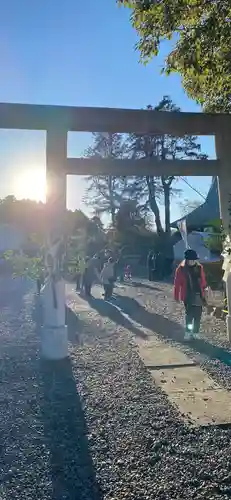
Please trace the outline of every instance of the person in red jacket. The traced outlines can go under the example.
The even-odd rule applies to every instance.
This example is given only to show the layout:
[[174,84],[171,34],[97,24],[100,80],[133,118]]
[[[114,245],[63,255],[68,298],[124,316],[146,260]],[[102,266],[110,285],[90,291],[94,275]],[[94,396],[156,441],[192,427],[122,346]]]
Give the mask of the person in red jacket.
[[174,284],[174,297],[176,301],[183,301],[185,308],[185,321],[186,325],[185,340],[189,340],[192,338],[198,338],[202,313],[202,308],[205,302],[205,295],[206,281],[203,266],[198,261],[197,253],[191,249],[185,250],[185,260],[180,264],[176,270]]

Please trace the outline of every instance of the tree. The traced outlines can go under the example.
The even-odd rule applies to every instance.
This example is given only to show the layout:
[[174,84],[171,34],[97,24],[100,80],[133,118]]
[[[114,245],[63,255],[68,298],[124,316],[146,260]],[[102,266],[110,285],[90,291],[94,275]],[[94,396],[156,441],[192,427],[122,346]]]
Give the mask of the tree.
[[124,4],[132,9],[131,21],[139,36],[137,47],[140,52],[141,60],[146,63],[159,54],[160,45],[163,40],[171,40],[174,45],[166,59],[163,70],[166,74],[176,72],[181,75],[183,86],[188,95],[202,105],[205,111],[231,111],[231,4],[230,0],[163,0],[159,1],[147,0],[118,0],[119,4]]
[[[96,176],[88,176],[88,184],[89,184],[85,198],[85,202],[89,205],[93,207],[95,212],[99,215],[106,213],[110,215],[112,224],[115,225],[116,219],[116,213],[125,194],[125,189],[127,181],[126,177],[108,176],[103,176],[100,175]],[[85,156],[89,157],[106,159],[104,158],[119,159],[124,157],[126,153],[126,145],[123,137],[121,134],[113,133],[115,134],[107,133],[93,133],[93,145],[89,147],[85,153]]]
[[157,233],[149,228],[149,222],[140,210],[135,201],[129,200],[123,202],[117,212],[116,217],[116,227],[109,227],[107,233],[107,240],[110,247],[118,254],[129,255],[138,255],[143,262],[146,261],[146,257],[149,250],[157,246],[158,238]]
[[[9,196],[0,201],[0,223],[8,224],[22,231],[25,239],[20,248],[20,253],[9,248],[4,253],[5,259],[17,275],[27,275],[34,279],[38,278],[44,266],[44,261],[47,245],[47,237],[49,230],[47,212],[47,208],[45,204],[36,202],[31,200],[18,200],[13,196]],[[67,209],[61,222],[59,221],[65,248],[66,262],[71,267],[75,266],[77,255],[92,255],[102,249],[105,244],[106,235],[100,219],[95,216],[90,220],[81,210],[71,211]]]
[[222,231],[219,233],[217,233],[209,235],[205,242],[205,246],[210,250],[210,252],[216,255],[220,256],[223,250],[223,245],[225,240],[225,236],[223,232]]
[[146,221],[140,212],[139,208],[134,200],[127,200],[129,201],[122,202],[120,207],[117,212],[116,217],[116,223],[117,229],[124,231],[138,230],[141,228],[146,228]]
[[180,201],[179,206],[180,204],[180,209],[182,217],[186,215],[194,210],[200,206],[204,202],[199,199],[192,200],[188,199],[184,199],[183,201]]
[[[187,136],[180,138],[170,135],[165,134],[159,135],[146,135],[138,136],[132,133],[129,138],[130,146],[130,150],[132,157],[137,159],[157,157],[160,161],[160,173],[159,177],[151,176],[141,177],[130,183],[129,186],[131,195],[136,195],[137,200],[143,201],[145,195],[147,196],[146,200],[150,208],[154,215],[157,231],[162,238],[164,233],[169,237],[171,233],[170,220],[170,212],[171,196],[179,195],[180,190],[174,187],[174,182],[177,180],[175,176],[165,176],[161,175],[161,161],[165,160],[186,159],[200,159],[206,157],[201,152],[201,147],[195,136]],[[158,105],[154,108],[150,105],[146,108],[150,110],[154,109],[160,111],[177,112],[181,111],[172,101],[169,96],[164,96]],[[160,215],[160,209],[159,205],[162,201],[164,205],[165,217],[165,228],[163,228]]]
[[[0,200],[0,224],[8,224],[13,227],[22,232],[24,239],[21,250],[24,252],[24,255],[31,258],[39,256],[45,251],[49,229],[46,204],[38,203],[32,200],[18,200],[13,196],[8,196],[4,199]],[[105,233],[100,219],[96,216],[90,219],[80,210],[72,211],[66,210],[62,221],[59,221],[62,234],[64,240],[69,254],[76,256],[78,252],[85,254],[87,253],[91,254],[97,252],[104,244]]]

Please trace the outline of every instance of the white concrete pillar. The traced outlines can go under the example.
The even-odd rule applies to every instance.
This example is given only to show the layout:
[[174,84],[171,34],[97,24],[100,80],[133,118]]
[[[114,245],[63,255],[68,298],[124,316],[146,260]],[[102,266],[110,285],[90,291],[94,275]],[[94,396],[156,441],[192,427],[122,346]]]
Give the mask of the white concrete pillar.
[[[231,133],[221,131],[216,134],[216,149],[217,159],[220,160],[219,176],[218,177],[220,209],[223,227],[226,235],[231,235]],[[228,314],[226,319],[227,323],[227,335],[229,340],[231,341],[231,272],[229,272],[227,276],[226,285],[227,302],[228,310]]]
[[67,131],[57,125],[56,129],[47,130],[47,142],[46,146],[47,162],[47,214],[49,225],[47,238],[49,243],[49,253],[53,255],[54,266],[51,266],[49,270],[50,274],[46,281],[44,286],[41,291],[41,298],[43,318],[43,325],[41,331],[41,353],[44,358],[53,360],[58,359],[62,359],[68,356],[68,346],[67,327],[65,324],[65,283],[60,273],[56,256],[56,242],[60,240],[64,227],[64,219],[66,207],[66,176],[64,168],[65,167],[67,152]]
[[[54,360],[62,359],[68,356],[68,342],[67,327],[65,324],[65,284],[64,280],[59,280],[57,283],[53,283],[48,277],[41,291],[41,296],[43,320],[43,324],[41,328],[41,353],[44,358]],[[56,298],[54,297],[54,293],[56,294]]]

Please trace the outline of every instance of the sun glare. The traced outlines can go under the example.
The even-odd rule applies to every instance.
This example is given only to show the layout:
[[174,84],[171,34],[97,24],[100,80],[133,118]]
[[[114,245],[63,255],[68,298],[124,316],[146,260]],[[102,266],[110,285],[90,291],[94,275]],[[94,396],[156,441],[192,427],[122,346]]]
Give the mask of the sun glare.
[[35,168],[31,167],[29,171],[21,171],[15,178],[13,183],[14,185],[14,193],[16,198],[23,199],[31,199],[37,201],[41,201],[45,202],[46,196],[46,178],[45,171]]

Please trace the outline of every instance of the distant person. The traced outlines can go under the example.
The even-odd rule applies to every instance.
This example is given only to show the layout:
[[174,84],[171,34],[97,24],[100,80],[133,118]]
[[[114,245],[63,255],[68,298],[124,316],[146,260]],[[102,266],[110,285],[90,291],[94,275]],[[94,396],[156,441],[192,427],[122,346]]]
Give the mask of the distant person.
[[39,273],[39,275],[36,281],[37,289],[37,294],[40,295],[42,286],[44,285],[45,279],[45,269],[41,269]]
[[86,267],[86,263],[85,259],[81,257],[79,260],[79,270],[80,278],[80,282],[79,287],[80,285],[80,290],[84,289],[83,288],[83,278],[85,271]]
[[132,278],[131,267],[128,263],[126,266],[125,264],[124,272],[124,276],[126,280],[131,280]]
[[87,297],[91,297],[91,291],[93,284],[96,279],[99,279],[98,266],[99,264],[97,256],[92,257],[94,258],[86,258],[86,264],[84,273],[83,278],[83,288],[85,293]]
[[155,272],[156,278],[161,280],[163,277],[163,267],[164,269],[163,255],[158,251],[155,256]]
[[37,288],[37,294],[40,295],[42,286],[42,279],[41,275],[37,278],[36,282]]
[[192,338],[198,338],[202,313],[202,308],[205,303],[205,295],[206,281],[203,266],[198,261],[197,253],[191,249],[185,251],[184,257],[186,257],[176,270],[174,284],[174,297],[176,301],[183,301],[185,308],[185,324],[186,322],[185,340],[189,340]]
[[149,281],[153,281],[154,277],[154,252],[152,251],[150,251],[147,258],[147,263],[148,279]]
[[115,265],[112,257],[110,257],[106,263],[105,263],[101,273],[101,279],[104,289],[104,299],[107,300],[111,298],[113,291],[115,279],[115,272],[114,265]]
[[124,254],[123,256],[121,252],[120,255],[118,257],[116,262],[115,263],[115,275],[117,279],[118,277],[120,282],[124,282],[124,275],[125,259]]
[[76,291],[79,291],[80,289],[81,280],[80,265],[80,258],[78,257],[76,262],[75,271],[76,288]]

